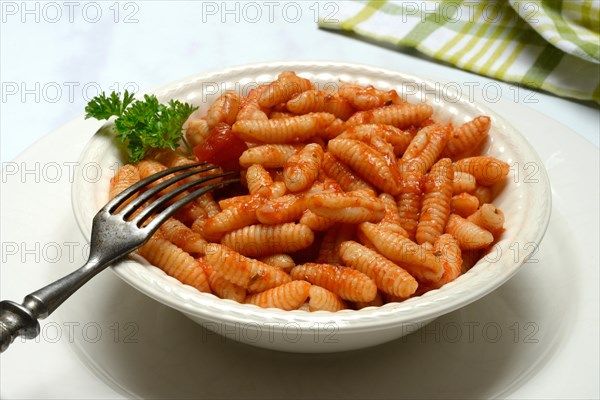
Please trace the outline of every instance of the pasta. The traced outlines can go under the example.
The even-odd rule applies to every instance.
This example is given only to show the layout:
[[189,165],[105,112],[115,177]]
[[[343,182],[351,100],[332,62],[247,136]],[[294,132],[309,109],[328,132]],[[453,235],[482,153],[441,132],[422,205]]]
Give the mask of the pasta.
[[202,207],[195,202],[190,202],[175,213],[174,218],[178,220],[187,226],[191,226],[196,220],[206,218],[206,213]]
[[246,295],[246,290],[243,288],[227,280],[212,267],[203,257],[197,259],[209,279],[209,284],[212,292],[221,298],[228,299],[239,302],[244,302]]
[[475,157],[466,158],[456,161],[454,165],[456,171],[465,172],[469,173],[474,176],[478,184],[485,186],[490,186],[504,179],[508,175],[510,167],[508,164],[492,157],[479,156]]
[[[384,156],[384,157],[389,164],[396,158],[395,155],[394,148],[384,136],[381,130],[373,129],[370,130],[366,129],[355,129],[351,126],[343,133],[336,137],[340,139],[351,139],[358,140],[365,143]],[[374,125],[377,126],[386,126],[384,125]],[[362,126],[368,126],[370,125],[360,125]]]
[[339,96],[347,100],[355,109],[362,111],[380,107],[392,104],[403,104],[402,100],[396,91],[392,90],[385,92],[377,89],[372,86],[362,87],[357,85],[345,84],[339,88]]
[[169,275],[177,279],[183,283],[194,287],[200,291],[210,293],[211,291],[207,277],[202,267],[196,260],[183,250],[166,239],[152,238],[138,250],[139,254],[151,263],[161,269]]
[[358,176],[348,167],[344,164],[340,162],[332,155],[328,152],[326,152],[323,157],[322,166],[323,170],[326,174],[337,182],[344,191],[362,190],[364,189],[373,190],[373,187]]
[[272,255],[266,256],[260,259],[264,263],[277,268],[284,270],[288,273],[294,266],[295,268],[295,263],[291,256],[284,254],[274,254]]
[[271,111],[269,114],[269,119],[273,119],[286,118],[294,116],[292,113],[283,111]]
[[471,194],[478,198],[480,204],[490,203],[492,199],[492,193],[490,188],[485,186],[477,185],[473,191],[472,190]]
[[380,222],[382,223],[386,223],[400,225],[400,217],[397,204],[393,196],[387,193],[381,193],[378,197],[383,205],[384,209],[384,215]]
[[476,212],[479,206],[479,199],[475,196],[464,192],[457,195],[453,196],[451,202],[452,208],[452,212],[465,218]]
[[257,99],[259,105],[263,107],[272,107],[281,103],[285,103],[297,94],[312,89],[312,84],[309,80],[299,77],[293,72],[284,71],[279,75],[278,79],[262,89],[260,92]]
[[321,193],[310,196],[307,201],[307,205],[310,210],[316,214],[330,219],[337,222],[354,223],[354,224],[366,221],[377,222],[383,218],[384,214],[384,208],[382,203],[377,198],[362,195],[361,191],[355,191],[344,193]]
[[400,221],[400,225],[408,234],[410,239],[414,240],[416,233],[420,216],[422,192],[421,185],[422,173],[408,173],[404,175],[405,179],[402,186],[402,191],[400,195],[396,197]]
[[[185,136],[190,146],[201,147],[216,138],[222,127],[231,127],[229,134],[243,146],[236,154],[242,184],[203,195],[174,214],[138,252],[141,256],[184,284],[228,300],[268,308],[329,312],[379,306],[392,302],[399,302],[440,288],[468,272],[504,234],[505,214],[492,203],[510,170],[507,162],[476,154],[490,132],[492,120],[483,114],[455,127],[437,120],[431,105],[408,103],[395,91],[344,83],[337,89],[324,91],[292,72],[283,71],[274,82],[259,85],[246,96],[228,91],[216,99],[203,117],[193,116],[186,124]],[[114,196],[141,179],[166,168],[198,162],[183,149],[153,150],[137,164],[122,166],[111,180],[109,196]],[[174,185],[190,181],[202,175],[196,175]]]
[[248,168],[258,163],[266,168],[276,168],[283,167],[291,156],[295,154],[301,147],[297,145],[283,144],[267,144],[250,148],[243,152],[239,160],[241,168]]
[[289,194],[268,201],[261,205],[256,211],[256,218],[263,224],[277,224],[296,221],[300,219],[303,213],[306,209],[306,200],[303,195]]
[[281,119],[261,120],[238,120],[232,127],[233,132],[243,140],[270,143],[284,143],[294,141],[303,141],[317,135],[317,132],[324,129],[335,120],[335,116],[328,113],[311,113],[304,115]]
[[307,247],[311,245],[314,240],[314,235],[312,230],[307,226],[302,224],[288,223],[275,225],[264,225],[260,224],[247,226],[225,234],[221,240],[222,244],[247,256],[256,257],[280,253],[294,252]]
[[181,222],[173,218],[170,218],[161,225],[160,230],[164,237],[188,253],[195,253],[204,254],[207,243],[202,236],[191,229]]
[[421,244],[425,242],[433,243],[437,237],[442,234],[451,211],[451,202],[453,190],[453,176],[454,172],[450,158],[444,158],[439,161],[432,167],[431,172],[424,177],[423,185],[425,189],[422,201],[422,206],[416,233],[417,243]]
[[240,108],[241,96],[236,93],[230,93],[226,93],[217,99],[211,106],[207,112],[207,124],[210,129],[221,123],[225,123],[232,126],[235,122]]
[[443,272],[442,265],[433,254],[400,234],[382,229],[373,224],[367,223],[363,223],[358,227],[374,245],[377,250],[385,257],[392,261],[397,263],[405,269],[418,280],[422,282],[434,281],[440,278]]
[[[190,159],[172,150],[164,150],[157,153],[154,159],[157,163],[151,169],[160,170],[165,166],[169,168],[192,164],[196,163],[197,159]],[[201,172],[184,179],[176,184],[180,185],[197,180],[197,179],[217,174],[222,172],[222,169],[219,167],[213,170]],[[221,178],[210,179],[210,183],[215,183],[221,180]],[[170,174],[166,179],[172,176]]]
[[355,269],[346,267],[324,264],[309,263],[297,266],[291,271],[291,277],[295,280],[305,280],[311,283],[322,287],[338,295],[343,299],[351,301],[361,301],[365,302],[373,300],[377,293],[377,288],[375,283],[371,278]]
[[259,196],[252,196],[249,201],[240,205],[226,209],[206,219],[203,225],[203,233],[206,238],[210,240],[219,240],[227,232],[253,224],[257,222],[257,215],[256,210],[262,203],[264,199]]
[[440,280],[433,282],[432,287],[434,288],[438,288],[445,284],[454,280],[461,274],[463,261],[460,247],[458,242],[451,234],[443,234],[437,238],[433,246],[434,254],[440,258],[443,265],[444,272]]
[[207,193],[200,196],[196,199],[196,203],[202,207],[208,217],[212,217],[222,211],[218,204],[214,199],[211,193]]
[[288,189],[293,192],[298,192],[308,189],[316,181],[320,169],[323,157],[323,149],[317,144],[312,143],[307,145],[297,153],[288,158],[283,170],[284,181]]
[[493,242],[493,236],[490,232],[467,220],[455,214],[451,214],[445,229],[446,233],[449,233],[457,239],[460,245],[461,249],[473,250],[476,249],[481,249],[486,247]]
[[[137,168],[134,165],[128,164],[119,169],[116,174],[112,177],[110,182],[109,199],[113,199],[117,195],[130,186],[136,183],[141,179],[140,174]],[[134,194],[125,204],[136,198],[138,194]]]
[[[192,224],[191,228],[193,231],[202,235],[205,235],[204,230],[204,226],[208,218],[211,218],[220,213],[221,209],[218,203],[214,199],[211,193],[207,193],[198,197],[195,202],[203,211],[203,213],[197,216]],[[218,233],[214,235],[219,236]]]
[[467,220],[487,230],[496,236],[502,231],[504,222],[504,215],[502,211],[491,204],[486,203],[481,206],[478,210],[468,216]]
[[309,292],[309,311],[326,311],[335,312],[347,308],[346,303],[339,296],[332,292],[319,286],[311,285]]
[[311,287],[310,283],[303,281],[292,281],[268,290],[255,294],[251,295],[246,298],[246,303],[253,304],[263,308],[279,308],[285,310],[293,310],[299,308],[306,300],[309,294]]
[[339,246],[343,241],[351,240],[354,235],[353,225],[338,223],[328,230],[323,239],[320,246],[318,256],[315,262],[320,263],[338,265],[342,264],[341,258],[339,256]]
[[476,180],[474,176],[470,174],[465,172],[455,171],[454,175],[453,184],[453,190],[454,194],[459,194],[465,192],[472,192],[476,187]]
[[271,192],[271,186],[273,185],[273,181],[271,176],[267,170],[260,164],[256,164],[249,167],[246,173],[246,181],[249,192],[252,195],[257,193],[264,196],[268,196]]
[[263,91],[265,87],[260,85],[259,88],[253,90],[248,94],[248,98],[242,101],[240,109],[236,117],[236,121],[249,120],[268,120],[268,114],[271,108],[259,106],[258,100],[259,92]]
[[329,140],[336,137],[345,131],[346,125],[344,121],[338,118],[336,118],[329,126],[322,130],[318,133],[318,137]]
[[210,133],[210,129],[206,120],[207,119],[193,119],[188,122],[186,130],[186,139],[190,145],[190,146],[194,147],[203,142],[203,141]]
[[[168,168],[156,160],[151,159],[149,160],[143,160],[136,164],[137,169],[139,173],[140,179],[144,179],[154,174],[162,171]],[[169,179],[173,175],[169,175],[154,181],[147,186],[149,187],[153,187]],[[167,187],[166,189],[161,190],[161,194],[167,193],[169,191]]]
[[411,104],[407,103],[400,105],[393,105],[355,113],[346,123],[349,125],[372,124],[381,124],[392,125],[401,129],[410,127],[412,125],[417,125],[432,116],[433,110],[430,105],[422,104]]
[[418,286],[417,281],[406,271],[381,255],[374,251],[353,241],[348,241],[341,244],[339,251],[341,259],[349,266],[362,272],[374,280],[379,290],[400,297],[407,298],[415,292]]
[[474,150],[486,137],[491,127],[491,121],[489,117],[485,116],[480,116],[462,125],[451,134],[442,156],[453,158],[468,151]]
[[333,114],[338,118],[344,121],[348,119],[354,112],[353,108],[348,101],[336,94],[329,94],[319,90],[308,90],[300,93],[287,102],[287,109],[294,114],[304,114],[312,112],[325,112]]
[[299,222],[304,225],[308,227],[313,231],[317,232],[320,231],[326,231],[334,225],[336,221],[332,219],[327,217],[321,216],[309,209],[304,211],[301,218]]
[[260,292],[278,286],[291,280],[288,274],[279,269],[250,258],[245,257],[238,253],[224,246],[213,244],[206,252],[205,258],[221,275],[231,282],[245,288],[250,292]]
[[449,131],[447,126],[434,124],[423,128],[413,139],[404,153],[402,157],[404,168],[408,171],[416,171],[421,174],[425,174],[429,170],[441,153],[448,139],[448,135]]
[[367,181],[379,189],[396,196],[400,191],[399,182],[399,173],[396,166],[393,162],[388,162],[385,157],[370,146],[361,141],[352,139],[339,139],[337,138],[329,141],[328,146],[328,150],[337,158],[346,164]]
[[414,134],[407,130],[405,131],[399,129],[391,125],[379,124],[352,125],[345,131],[344,135],[349,138],[353,138],[364,141],[375,135],[380,136],[393,147],[393,150],[396,156],[402,155],[410,144],[414,136]]

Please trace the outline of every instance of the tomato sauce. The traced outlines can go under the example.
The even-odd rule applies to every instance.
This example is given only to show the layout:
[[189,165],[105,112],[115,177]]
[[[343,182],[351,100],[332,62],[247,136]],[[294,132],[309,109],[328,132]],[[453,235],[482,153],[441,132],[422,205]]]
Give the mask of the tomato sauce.
[[235,136],[232,131],[230,126],[224,123],[221,123],[212,128],[208,137],[194,148],[194,152],[200,161],[205,161],[222,167],[224,171],[240,171],[239,158],[244,151],[248,148],[244,141]]

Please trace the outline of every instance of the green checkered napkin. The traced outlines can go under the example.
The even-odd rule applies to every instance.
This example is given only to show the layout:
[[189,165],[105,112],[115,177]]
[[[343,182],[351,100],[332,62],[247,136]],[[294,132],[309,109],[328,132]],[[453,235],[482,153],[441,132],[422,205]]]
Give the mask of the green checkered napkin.
[[537,1],[533,0],[460,1],[456,0],[440,1],[393,1],[375,0],[338,2],[338,10],[330,16],[322,15],[319,24],[323,28],[351,31],[369,38],[402,46],[410,46],[429,56],[480,74],[573,98],[600,101],[600,0]]

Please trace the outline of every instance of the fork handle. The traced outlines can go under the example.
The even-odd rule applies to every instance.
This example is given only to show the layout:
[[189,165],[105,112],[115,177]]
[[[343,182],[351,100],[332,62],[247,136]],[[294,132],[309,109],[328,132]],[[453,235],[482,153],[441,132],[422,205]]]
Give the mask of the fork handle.
[[26,296],[22,304],[11,301],[0,301],[0,352],[4,352],[17,337],[21,336],[28,339],[32,339],[38,336],[40,329],[38,319],[46,318],[68,298],[91,278],[107,267],[110,263],[101,263],[95,258],[91,258],[84,266],[46,286]]
[[[0,352],[4,352],[14,340],[19,336],[29,339],[36,338],[40,331],[40,326],[38,321],[27,307],[12,301],[2,301],[0,304]],[[23,303],[27,303],[27,299]]]

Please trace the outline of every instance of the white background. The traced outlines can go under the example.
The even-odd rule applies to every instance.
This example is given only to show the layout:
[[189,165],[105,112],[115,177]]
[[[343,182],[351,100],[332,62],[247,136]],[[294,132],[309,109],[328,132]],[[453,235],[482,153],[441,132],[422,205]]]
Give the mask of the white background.
[[[98,90],[121,90],[127,85],[144,89],[204,71],[248,63],[278,60],[330,60],[363,63],[456,83],[465,88],[472,87],[491,104],[500,100],[532,108],[561,122],[589,141],[591,146],[598,146],[600,127],[599,110],[593,106],[506,84],[440,64],[420,56],[410,49],[393,49],[388,46],[380,46],[347,36],[317,29],[315,20],[318,15],[331,11],[326,2],[300,1],[290,4],[282,2],[255,2],[260,14],[238,2],[142,1],[117,3],[113,2],[31,2],[27,3],[4,1],[2,5],[0,79],[2,86],[0,109],[0,161],[9,162],[38,140],[82,113],[86,102]],[[113,391],[92,375],[77,382],[60,382],[56,384],[76,384],[70,394],[75,397],[109,396]],[[20,380],[22,387],[11,385],[9,393],[42,397],[66,393],[64,389],[28,386]],[[67,353],[73,360],[56,360],[56,368],[70,374],[82,368],[74,353]],[[567,144],[549,135],[547,140],[558,148]],[[43,355],[62,354],[54,348]],[[536,389],[523,392],[535,397]],[[10,383],[2,382],[2,393]]]

